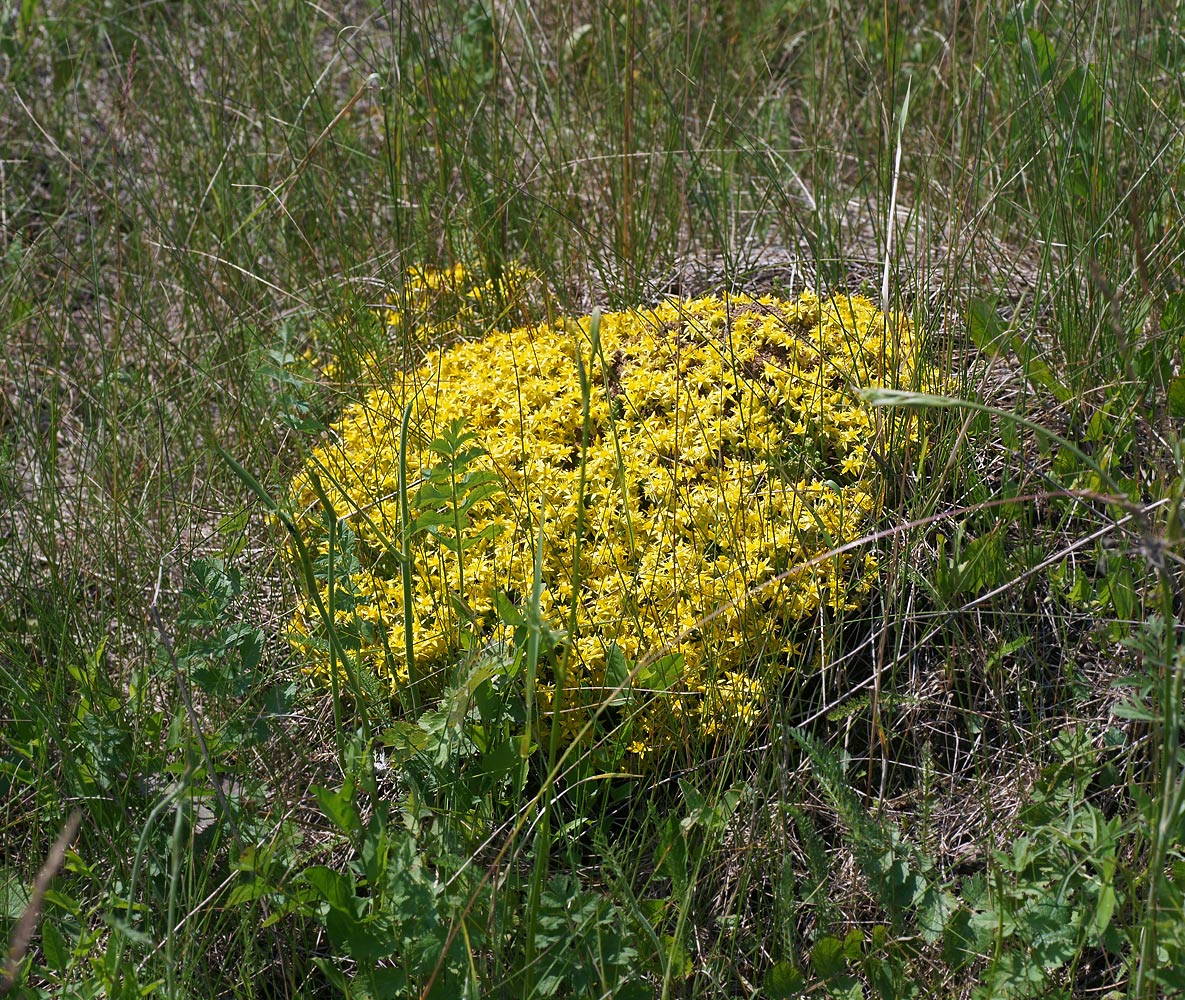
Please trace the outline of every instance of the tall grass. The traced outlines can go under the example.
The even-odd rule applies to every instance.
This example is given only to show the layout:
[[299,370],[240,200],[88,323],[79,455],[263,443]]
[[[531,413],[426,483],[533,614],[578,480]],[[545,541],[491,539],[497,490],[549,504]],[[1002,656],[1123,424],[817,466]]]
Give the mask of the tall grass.
[[[0,11],[0,595],[0,927],[12,933],[58,833],[78,809],[82,826],[40,907],[39,932],[13,960],[26,995],[511,995],[1160,996],[1183,991],[1180,540],[1185,141],[1185,50],[1180,5],[926,3],[855,7],[818,2],[353,4],[340,13],[318,5],[44,3]],[[865,293],[910,316],[957,405],[925,408],[922,437],[890,472],[879,550],[882,582],[870,605],[804,634],[804,666],[754,734],[701,748],[694,766],[639,781],[601,775],[589,755],[480,759],[447,711],[422,725],[359,675],[332,696],[306,679],[284,633],[302,581],[285,567],[283,530],[266,512],[337,414],[453,337],[716,289],[799,292],[804,285]],[[484,299],[461,331],[428,314],[408,285],[409,268],[458,264],[495,280],[514,263],[543,276],[534,318]],[[397,338],[375,313],[388,305],[406,317]],[[527,629],[534,651],[547,640],[537,615]],[[338,364],[325,378],[304,350]],[[337,581],[341,564],[308,568]]]

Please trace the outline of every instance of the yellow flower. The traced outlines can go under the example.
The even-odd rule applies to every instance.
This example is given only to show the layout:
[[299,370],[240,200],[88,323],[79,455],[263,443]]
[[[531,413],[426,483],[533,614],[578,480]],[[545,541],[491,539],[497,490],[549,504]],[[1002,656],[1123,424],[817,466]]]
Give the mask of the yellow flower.
[[[513,628],[501,621],[498,599],[525,609],[542,528],[543,615],[552,624],[577,626],[564,691],[563,739],[574,739],[605,694],[609,661],[658,662],[675,676],[650,677],[631,709],[630,753],[649,759],[684,743],[688,724],[710,736],[753,723],[783,675],[796,667],[799,625],[828,609],[851,609],[872,588],[877,563],[854,554],[811,561],[873,530],[882,490],[869,454],[916,433],[907,414],[874,421],[854,390],[868,383],[910,385],[918,363],[909,325],[856,296],[822,300],[809,292],[797,300],[709,296],[602,316],[599,355],[590,358],[590,319],[498,331],[436,351],[400,385],[379,386],[344,413],[291,488],[302,525],[324,556],[323,521],[310,474],[315,471],[358,543],[348,582],[355,596],[339,627],[361,620],[356,649],[367,670],[397,688],[407,682],[403,616],[410,613],[417,663],[442,667],[457,659],[462,629],[508,639]],[[494,473],[498,486],[467,507],[458,540],[450,518],[414,537],[413,608],[405,610],[397,561],[385,554],[400,530],[399,425],[406,401],[414,403],[406,482],[423,484],[443,459],[432,446],[448,429],[461,427],[477,436],[465,473]],[[408,281],[416,295],[446,289],[458,298],[462,324],[493,283],[474,284],[461,269],[413,273]],[[292,630],[315,673],[328,670],[313,602],[306,601],[294,612]],[[593,385],[587,448],[584,452],[579,356]],[[507,269],[507,298],[525,274]],[[578,579],[573,578],[577,527],[582,526]],[[408,494],[413,507],[427,495],[415,485]]]

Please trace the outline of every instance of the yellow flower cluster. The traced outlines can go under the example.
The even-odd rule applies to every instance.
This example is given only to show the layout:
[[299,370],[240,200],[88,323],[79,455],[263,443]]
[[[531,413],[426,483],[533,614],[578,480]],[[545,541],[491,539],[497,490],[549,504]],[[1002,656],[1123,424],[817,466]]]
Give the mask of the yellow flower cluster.
[[[396,694],[409,679],[404,651],[403,589],[397,561],[383,555],[400,538],[399,433],[404,406],[413,401],[406,479],[414,513],[418,486],[442,459],[430,444],[461,420],[483,449],[473,467],[496,474],[500,486],[468,510],[467,548],[440,546],[428,532],[416,538],[413,584],[414,653],[419,672],[457,662],[462,629],[486,644],[509,636],[498,598],[526,611],[541,537],[542,616],[558,629],[575,621],[563,699],[562,738],[574,739],[615,685],[607,677],[610,663],[663,664],[663,683],[633,700],[627,749],[641,759],[685,744],[688,731],[720,735],[754,720],[786,671],[795,668],[795,633],[822,609],[854,609],[876,580],[871,554],[826,554],[870,531],[881,501],[879,462],[911,432],[908,418],[871,411],[853,392],[860,387],[910,385],[917,361],[910,325],[857,296],[821,300],[809,292],[797,300],[710,296],[602,316],[594,357],[589,319],[499,332],[438,351],[401,384],[378,388],[346,411],[310,460],[333,506],[357,536],[359,560],[350,577],[354,605],[338,611],[342,625],[364,621],[357,655]],[[315,536],[321,521],[308,469],[292,485],[308,531]],[[294,614],[294,640],[316,649],[321,628],[310,600]],[[540,671],[537,700],[545,719],[555,701],[554,672]],[[583,447],[582,364],[591,386],[587,447]],[[327,671],[327,657],[312,654],[311,670]],[[640,668],[633,675],[640,688],[651,674]]]
[[492,305],[501,309],[503,316],[519,311],[527,292],[538,281],[535,273],[516,264],[506,266],[499,277],[475,282],[463,265],[457,264],[445,269],[409,268],[405,276],[404,297],[390,296],[383,313],[386,324],[396,332],[409,325],[414,329],[417,342],[432,343],[453,339],[459,331],[481,329],[483,311],[488,315]]

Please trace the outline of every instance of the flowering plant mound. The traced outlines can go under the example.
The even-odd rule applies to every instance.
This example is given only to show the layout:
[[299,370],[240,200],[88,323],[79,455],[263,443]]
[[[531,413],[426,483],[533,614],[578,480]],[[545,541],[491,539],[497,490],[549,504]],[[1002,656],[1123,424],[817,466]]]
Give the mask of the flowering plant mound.
[[[917,362],[911,328],[858,297],[819,298],[809,292],[797,300],[710,296],[602,316],[595,342],[590,318],[499,332],[438,351],[399,384],[380,387],[345,412],[292,487],[304,531],[329,555],[319,497],[327,498],[347,541],[334,611],[338,632],[351,636],[355,658],[398,697],[409,681],[401,567],[400,431],[410,403],[404,467],[411,537],[411,642],[418,686],[430,688],[467,649],[509,648],[514,629],[530,619],[534,591],[543,620],[572,630],[562,641],[567,653],[539,669],[534,696],[545,724],[560,705],[562,743],[575,739],[600,704],[627,705],[626,748],[639,758],[683,744],[692,729],[711,736],[752,720],[784,672],[795,668],[795,632],[822,609],[854,609],[876,581],[872,554],[825,555],[868,532],[882,502],[879,470],[890,448],[912,433],[907,417],[872,412],[855,394],[859,387],[909,385]],[[293,639],[311,649],[310,670],[328,672],[324,626],[310,597],[293,616]]]

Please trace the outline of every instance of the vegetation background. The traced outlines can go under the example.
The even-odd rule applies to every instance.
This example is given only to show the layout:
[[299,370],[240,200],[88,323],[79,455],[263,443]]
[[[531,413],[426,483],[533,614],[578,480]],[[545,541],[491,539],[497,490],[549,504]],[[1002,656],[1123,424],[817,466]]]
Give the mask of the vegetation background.
[[[1182,775],[1181,538],[1185,217],[1185,12],[1179,3],[795,2],[206,3],[24,0],[0,6],[0,930],[12,938],[11,991],[20,996],[1172,996],[1185,991],[1185,782]],[[389,334],[372,307],[407,300],[407,267],[461,264],[488,278],[519,262],[543,276],[544,308],[562,316],[710,290],[859,290],[910,316],[961,405],[924,399],[925,443],[894,476],[876,601],[854,619],[817,622],[814,651],[828,669],[803,678],[746,738],[705,745],[702,766],[640,781],[499,771],[446,714],[430,748],[385,744],[383,710],[308,685],[283,635],[296,592],[263,497],[276,497],[333,415],[388,369],[414,364],[432,343]],[[37,881],[54,840],[77,812],[77,838]],[[331,380],[301,359],[306,348],[339,361]],[[507,322],[495,301],[466,336]]]

